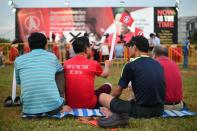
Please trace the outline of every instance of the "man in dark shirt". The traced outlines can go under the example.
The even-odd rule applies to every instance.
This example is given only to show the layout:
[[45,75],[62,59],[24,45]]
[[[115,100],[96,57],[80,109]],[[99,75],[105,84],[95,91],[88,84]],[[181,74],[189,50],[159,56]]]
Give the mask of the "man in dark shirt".
[[[134,57],[131,62],[127,63],[124,67],[118,84],[118,88],[115,89],[111,96],[107,94],[101,94],[99,100],[101,104],[109,109],[113,112],[112,116],[107,118],[103,118],[99,120],[99,124],[108,123],[103,125],[107,127],[110,126],[115,126],[125,124],[126,120],[124,118],[125,114],[128,114],[133,117],[140,118],[140,117],[147,118],[161,116],[163,112],[164,104],[165,88],[165,84],[163,70],[160,64],[156,61],[148,56],[147,55],[149,46],[148,41],[145,37],[141,36],[133,37],[129,43],[130,45],[130,51],[131,57]],[[130,101],[121,100],[119,97],[124,89],[128,87],[129,82],[131,82],[135,98]]]

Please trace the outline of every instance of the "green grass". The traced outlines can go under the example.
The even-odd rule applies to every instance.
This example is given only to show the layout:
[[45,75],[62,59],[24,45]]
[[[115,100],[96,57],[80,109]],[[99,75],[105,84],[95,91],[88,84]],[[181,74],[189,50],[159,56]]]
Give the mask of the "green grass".
[[[39,118],[31,119],[23,119],[20,117],[21,109],[20,107],[13,107],[7,108],[3,107],[3,102],[7,96],[11,95],[12,78],[13,68],[12,66],[0,67],[0,131],[15,130],[19,130],[23,131],[30,130],[41,130],[39,131],[48,130],[46,131],[55,130],[67,130],[72,131],[85,130],[90,131],[99,130],[103,130],[105,129],[90,126],[88,125],[79,123],[72,117],[60,119]],[[185,118],[169,118],[165,119],[163,118],[141,119],[131,119],[128,127],[119,129],[122,131],[127,130],[133,130],[137,131],[140,130],[151,131],[155,131],[159,130],[163,131],[167,130],[172,131],[197,131],[197,117],[187,117]],[[181,69],[183,79],[184,89],[184,99],[190,108],[192,110],[197,112],[197,69],[189,69],[185,70]],[[96,88],[103,84],[101,83],[107,82],[111,82],[115,86],[117,85],[121,71],[121,67],[114,66],[110,70],[110,76],[108,79],[96,78]],[[125,99],[131,94],[126,90],[121,97]],[[20,95],[20,91],[21,90],[17,89],[17,94]]]

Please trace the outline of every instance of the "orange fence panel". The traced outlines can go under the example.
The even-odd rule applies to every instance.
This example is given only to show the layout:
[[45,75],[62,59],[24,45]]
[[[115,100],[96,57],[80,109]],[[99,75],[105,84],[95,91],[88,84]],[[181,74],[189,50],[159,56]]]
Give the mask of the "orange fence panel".
[[[0,53],[2,60],[3,58],[3,63],[8,64],[14,63],[13,62],[17,56],[21,55],[30,51],[30,49],[28,45],[28,43],[23,43],[11,45],[10,43],[1,43],[0,46]],[[69,52],[70,44],[61,45],[52,43],[48,43],[47,48],[47,50],[54,53],[58,58],[60,63],[63,63],[68,57]],[[183,63],[183,56],[182,49],[182,45],[176,44],[174,45],[166,45],[166,46],[168,49],[169,58],[176,62],[176,63],[181,64]],[[197,68],[197,45],[192,45],[190,46],[189,55],[189,66],[196,66]],[[124,60],[125,62],[129,60],[129,47],[124,46]],[[103,61],[100,62],[103,63]]]

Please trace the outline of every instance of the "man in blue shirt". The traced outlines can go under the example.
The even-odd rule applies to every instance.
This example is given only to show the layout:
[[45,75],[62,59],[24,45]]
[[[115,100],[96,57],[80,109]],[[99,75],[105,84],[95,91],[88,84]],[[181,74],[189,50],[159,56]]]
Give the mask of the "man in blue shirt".
[[184,57],[183,64],[183,68],[188,68],[188,60],[189,50],[189,46],[191,41],[191,37],[186,37],[188,38],[184,41],[183,46],[183,53]]
[[124,56],[124,47],[122,43],[121,42],[120,40],[115,47],[115,58],[123,58]]
[[58,113],[60,111],[66,111],[67,106],[64,106],[64,98],[60,97],[60,94],[57,87],[55,79],[55,73],[63,71],[63,67],[59,64],[57,57],[53,54],[45,50],[45,47],[47,43],[47,40],[44,34],[35,32],[37,33],[32,33],[28,39],[29,45],[31,50],[32,51],[28,53],[21,56],[16,59],[14,65],[15,63],[16,78],[17,84],[19,84],[21,88],[21,95],[22,109],[23,113],[28,114],[34,114],[47,113],[51,115]]

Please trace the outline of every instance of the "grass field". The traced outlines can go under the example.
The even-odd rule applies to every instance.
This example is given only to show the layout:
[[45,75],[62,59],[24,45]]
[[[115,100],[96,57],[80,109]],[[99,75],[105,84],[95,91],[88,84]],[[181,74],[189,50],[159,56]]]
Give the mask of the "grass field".
[[[0,125],[0,131],[14,130],[18,131],[35,130],[43,131],[44,130],[50,131],[51,130],[61,130],[76,131],[81,130],[81,131],[85,130],[90,131],[99,130],[103,130],[105,129],[90,126],[76,122],[76,119],[72,118],[73,117],[68,118],[64,118],[59,120],[57,119],[39,118],[33,119],[23,119],[20,117],[21,109],[20,107],[8,107],[10,108],[3,107],[3,102],[7,96],[11,95],[12,78],[13,68],[12,66],[0,67]],[[138,119],[131,119],[128,127],[119,129],[120,131],[129,130],[140,131],[138,130],[153,131],[166,131],[164,130],[173,131],[197,131],[197,117],[189,117],[185,118],[167,118]],[[184,89],[184,99],[187,104],[192,111],[197,111],[197,69],[189,69],[185,70],[181,69],[183,79]],[[110,76],[108,79],[96,78],[96,86],[99,86],[106,81],[111,82],[116,87],[122,67],[113,66],[110,70]],[[125,91],[121,97],[125,99],[131,94],[127,91]],[[19,88],[16,94],[20,95]]]

